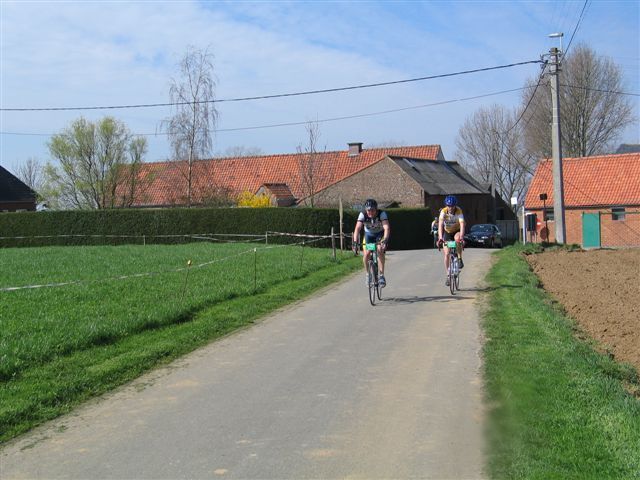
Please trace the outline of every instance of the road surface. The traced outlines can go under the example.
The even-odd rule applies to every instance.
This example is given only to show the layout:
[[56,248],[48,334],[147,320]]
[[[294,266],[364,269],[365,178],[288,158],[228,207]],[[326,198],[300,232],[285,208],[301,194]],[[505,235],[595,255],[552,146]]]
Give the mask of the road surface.
[[478,302],[481,281],[490,264],[490,250],[467,249],[460,292],[452,297],[444,283],[443,257],[433,250],[390,252],[387,261],[387,286],[383,291],[383,302],[370,306],[362,272],[303,301],[279,311],[250,328],[224,338],[87,405],[6,445],[0,452],[0,478],[153,479],[204,478],[278,479],[481,478],[483,463],[483,419]]

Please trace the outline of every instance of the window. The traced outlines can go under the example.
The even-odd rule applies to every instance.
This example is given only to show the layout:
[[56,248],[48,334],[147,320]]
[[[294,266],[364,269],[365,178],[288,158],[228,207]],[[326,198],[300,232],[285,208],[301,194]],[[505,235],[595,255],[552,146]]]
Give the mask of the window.
[[624,221],[625,219],[625,208],[623,207],[614,207],[610,210],[612,210],[612,220],[615,221]]
[[554,221],[554,210],[552,209],[546,209],[544,210],[543,219],[545,221]]

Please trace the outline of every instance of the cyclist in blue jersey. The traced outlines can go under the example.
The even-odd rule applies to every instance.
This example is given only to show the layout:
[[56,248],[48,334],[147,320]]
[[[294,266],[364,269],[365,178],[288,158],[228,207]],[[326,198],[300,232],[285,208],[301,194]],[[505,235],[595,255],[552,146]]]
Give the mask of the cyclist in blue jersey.
[[[385,252],[389,238],[390,232],[390,226],[386,212],[378,210],[378,206],[376,200],[372,199],[367,199],[364,205],[364,211],[360,212],[356,224],[353,235],[353,247],[356,251],[361,229],[364,228],[365,243],[375,243],[379,242],[377,248],[379,268],[379,283],[381,287],[386,287],[386,280],[384,275],[385,257]],[[366,273],[367,267],[367,262],[371,254],[370,251],[364,250],[363,259],[364,268]],[[367,285],[368,283],[368,273],[367,276]]]

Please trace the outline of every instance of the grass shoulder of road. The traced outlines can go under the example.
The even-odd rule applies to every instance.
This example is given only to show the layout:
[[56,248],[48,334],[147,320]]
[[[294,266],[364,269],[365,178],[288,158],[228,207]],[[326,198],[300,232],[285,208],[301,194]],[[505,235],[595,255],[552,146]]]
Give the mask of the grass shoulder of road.
[[2,383],[0,390],[0,444],[18,436],[36,426],[70,411],[79,404],[136,378],[146,371],[167,363],[214,340],[253,323],[258,319],[286,305],[307,297],[322,288],[342,278],[361,267],[361,260],[347,255],[337,262],[329,262],[300,278],[294,278],[263,288],[253,295],[229,298],[207,306],[178,322],[130,334],[113,343],[98,345],[57,357],[46,363],[29,368],[14,379]]
[[640,478],[640,402],[625,387],[639,388],[638,373],[630,366],[618,364],[607,356],[596,352],[593,342],[580,340],[576,324],[564,315],[560,306],[541,288],[538,280],[522,256],[526,248],[514,246],[499,252],[497,261],[488,274],[489,295],[483,322],[483,328],[486,339],[483,349],[487,405],[489,406],[487,472],[491,478],[573,478],[577,479]]

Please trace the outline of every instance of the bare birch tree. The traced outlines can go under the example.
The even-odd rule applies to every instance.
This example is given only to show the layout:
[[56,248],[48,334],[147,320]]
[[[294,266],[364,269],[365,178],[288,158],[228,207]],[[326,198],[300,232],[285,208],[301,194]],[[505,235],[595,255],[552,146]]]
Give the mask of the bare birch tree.
[[324,153],[326,153],[326,146],[322,152],[319,152],[319,139],[321,135],[318,122],[310,121],[305,125],[305,129],[307,136],[307,141],[305,145],[298,145],[297,150],[299,155],[298,162],[298,168],[303,195],[308,206],[314,207],[316,194],[319,186],[323,181],[323,166],[322,164]]
[[214,104],[216,83],[214,75],[213,57],[208,50],[198,50],[193,47],[189,47],[179,66],[180,78],[171,80],[170,87],[170,97],[174,107],[174,114],[162,122],[162,127],[166,130],[172,149],[172,158],[186,184],[186,191],[185,198],[187,206],[191,206],[193,201],[194,163],[210,155],[218,114]]
[[511,128],[516,122],[516,113],[498,105],[494,105],[488,108],[481,108],[465,121],[459,131],[455,142],[457,147],[456,157],[460,162],[480,183],[493,184],[497,193],[507,201],[513,196],[521,197],[533,172],[534,164],[534,157],[525,153],[522,145],[520,131],[516,128]]
[[[579,44],[562,61],[560,76],[560,102],[562,143],[563,155],[569,157],[581,157],[612,152],[615,143],[626,127],[638,120],[634,118],[631,102],[628,97],[619,93],[624,91],[623,78],[619,67],[609,58],[598,56],[595,51],[583,44]],[[522,120],[524,126],[525,146],[532,155],[546,158],[551,157],[551,129],[552,113],[550,92],[547,82],[543,81],[538,88],[530,88],[526,89],[523,99],[523,106],[530,102],[531,95],[535,95]],[[530,79],[526,85],[533,87],[537,84]]]

